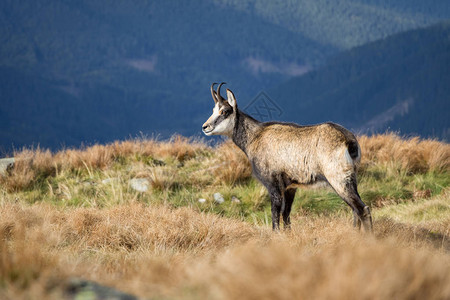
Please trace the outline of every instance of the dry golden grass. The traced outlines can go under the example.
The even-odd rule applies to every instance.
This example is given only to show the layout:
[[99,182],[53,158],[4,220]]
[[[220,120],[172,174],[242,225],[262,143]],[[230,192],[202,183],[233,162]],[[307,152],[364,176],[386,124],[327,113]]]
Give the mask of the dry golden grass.
[[[114,285],[126,290],[143,294],[147,292],[148,286],[152,287],[151,292],[157,294],[182,283],[172,279],[180,275],[170,273],[173,268],[180,264],[178,272],[184,273],[184,260],[203,253],[219,251],[232,245],[245,242],[254,236],[257,230],[246,223],[224,219],[214,215],[197,213],[190,209],[184,208],[174,210],[164,206],[150,207],[135,203],[125,206],[118,206],[106,210],[77,208],[61,210],[45,204],[26,206],[4,203],[0,209],[0,297],[4,291],[1,286],[6,285],[6,291],[11,298],[29,295],[40,287],[42,295],[51,295],[56,284],[56,294],[64,288],[64,280],[57,279],[78,276]],[[130,282],[139,286],[137,291],[127,286]]]
[[194,157],[199,152],[208,148],[204,143],[180,136],[175,136],[166,142],[159,142],[155,140],[146,140],[142,139],[123,141],[117,141],[111,144],[105,145],[95,145],[82,150],[75,150],[71,149],[62,151],[57,153],[54,158],[57,163],[67,168],[83,168],[83,167],[104,169],[108,167],[120,157],[141,156],[147,156],[160,159],[163,158],[172,157],[182,162],[187,159]]
[[156,159],[164,159],[170,157],[182,162],[200,153],[210,149],[207,145],[202,142],[179,136],[175,136],[166,142],[159,142],[155,140],[141,140],[117,141],[111,144],[105,145],[95,145],[82,150],[69,149],[60,151],[56,153],[52,153],[48,150],[42,150],[38,148],[34,150],[25,149],[15,153],[16,163],[9,176],[0,176],[0,183],[9,191],[17,191],[29,188],[41,176],[51,176],[61,171],[87,169],[89,173],[94,169],[99,169],[103,170],[109,168],[116,162],[121,159],[138,159],[141,157],[148,157]]
[[[340,213],[325,215],[292,213],[292,231],[275,234],[266,226],[261,227],[188,208],[173,208],[152,202],[153,193],[145,194],[148,204],[138,203],[143,199],[135,192],[128,192],[126,183],[130,178],[143,177],[150,179],[152,188],[169,197],[174,195],[170,189],[179,181],[184,184],[193,183],[195,189],[230,187],[251,177],[251,169],[243,153],[229,141],[215,147],[180,137],[175,137],[169,141],[140,140],[117,142],[105,146],[97,145],[80,150],[65,150],[54,154],[43,150],[24,150],[15,154],[17,161],[12,173],[0,179],[0,299],[60,299],[66,288],[67,279],[74,277],[89,279],[146,298],[156,297],[182,299],[290,299],[294,298],[359,299],[450,299],[450,219],[447,214],[450,203],[450,194],[444,186],[438,195],[424,194],[413,196],[419,200],[374,210],[375,237],[367,237],[353,231],[349,214]],[[450,167],[450,149],[448,144],[415,138],[404,140],[393,134],[359,138],[363,153],[362,170],[374,167],[414,174],[428,172],[442,173],[444,178]],[[92,199],[83,199],[75,205],[81,206],[90,201],[103,201],[103,209],[76,207],[64,204],[75,195],[92,195]],[[46,203],[24,204],[36,194],[40,197],[55,197],[59,207]],[[253,200],[264,189],[257,186],[247,192]],[[177,197],[190,197],[191,190]],[[76,189],[88,189],[86,193],[76,193]],[[112,180],[106,184],[101,183],[104,177]],[[237,185],[240,190],[250,187],[245,185]],[[182,202],[193,207],[192,202]],[[252,209],[258,210],[257,202]]]
[[27,188],[30,184],[32,182],[41,176],[49,176],[55,173],[56,164],[53,160],[53,154],[48,150],[43,150],[39,149],[33,150],[24,150],[15,155],[16,160],[15,165],[10,175],[5,177],[0,175],[0,183],[4,185],[10,191],[18,191]]
[[239,181],[247,179],[251,177],[252,173],[251,167],[249,162],[245,154],[230,140],[228,140],[218,146],[216,150],[216,154],[217,158],[216,167],[213,172],[217,182],[224,182],[228,184],[233,184]]
[[406,202],[395,205],[386,206],[376,212],[376,218],[390,217],[396,222],[407,224],[414,224],[421,227],[420,228],[429,230],[433,232],[439,232],[444,233],[447,237],[450,233],[450,188],[446,188],[441,194],[431,198],[417,200],[413,202]]
[[[441,255],[434,257],[427,251],[412,251],[396,247],[393,242],[380,242],[362,239],[347,231],[348,236],[339,236],[342,240],[338,243],[333,236],[331,243],[326,236],[319,239],[322,245],[292,244],[297,236],[274,238],[267,244],[257,242],[235,247],[218,258],[199,266],[203,270],[210,270],[198,280],[202,284],[208,298],[221,299],[444,299],[450,295],[450,278],[449,273],[445,268],[449,262],[448,258]],[[207,282],[203,276],[208,277]]]
[[366,237],[352,230],[346,217],[294,217],[292,232],[274,234],[267,228],[254,227],[249,224],[212,215],[198,213],[188,208],[173,209],[163,206],[146,206],[136,203],[101,210],[80,208],[62,210],[43,204],[27,206],[5,201],[0,208],[0,287],[0,297],[7,299],[19,299],[60,298],[66,287],[67,279],[73,276],[93,280],[142,297],[165,297],[179,299],[291,299],[295,298],[358,299],[448,299],[450,295],[450,242],[431,232],[385,219],[375,222],[375,237]]
[[[142,157],[149,157],[153,159],[162,159],[173,158],[182,163],[201,154],[207,153],[214,154],[214,159],[210,160],[210,165],[205,167],[212,171],[216,183],[232,184],[247,179],[251,176],[251,167],[243,152],[229,140],[219,145],[214,149],[202,142],[179,136],[175,136],[167,142],[160,142],[153,140],[139,140],[119,141],[106,145],[95,145],[81,150],[69,149],[54,153],[41,149],[31,150],[25,149],[15,154],[16,164],[10,175],[5,177],[0,177],[0,184],[6,187],[8,191],[17,191],[29,188],[40,177],[51,176],[65,170],[75,170],[86,169],[90,171],[94,169],[107,169],[121,159],[138,159]],[[369,137],[365,136],[358,137],[362,150],[362,158],[361,167],[362,171],[373,165],[379,165],[396,170],[401,169],[407,172],[416,173],[432,171],[437,172],[450,172],[450,145],[433,140],[422,140],[417,137],[403,139],[394,134],[386,134]]]
[[450,169],[450,145],[434,140],[423,140],[417,137],[413,137],[408,139],[402,138],[397,135],[391,133],[389,134],[369,136],[362,136],[358,139],[362,149],[362,155],[361,166],[363,169],[370,165],[379,164],[389,167],[400,168],[408,172],[417,173],[430,171],[441,172],[448,172]]

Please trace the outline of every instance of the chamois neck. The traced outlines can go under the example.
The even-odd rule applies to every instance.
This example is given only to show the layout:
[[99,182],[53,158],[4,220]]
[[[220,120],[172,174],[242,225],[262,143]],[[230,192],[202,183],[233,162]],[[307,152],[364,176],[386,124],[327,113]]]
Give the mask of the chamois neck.
[[249,143],[253,140],[262,127],[262,123],[241,111],[237,108],[236,115],[236,120],[233,132],[232,137],[233,142],[242,150],[247,154],[247,147]]

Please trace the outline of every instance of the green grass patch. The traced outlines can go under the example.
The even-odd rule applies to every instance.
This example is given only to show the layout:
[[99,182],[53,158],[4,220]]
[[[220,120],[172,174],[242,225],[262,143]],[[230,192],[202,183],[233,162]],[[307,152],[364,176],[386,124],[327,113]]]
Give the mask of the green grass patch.
[[377,217],[388,217],[396,221],[406,223],[442,222],[442,221],[450,219],[450,197],[447,195],[440,195],[431,199],[414,202],[402,203],[395,205],[386,206],[378,210],[375,215]]
[[325,188],[324,190],[298,190],[294,201],[293,210],[302,210],[314,214],[329,215],[337,212],[348,207],[348,205],[334,192]]
[[[233,184],[218,182],[214,174],[214,152],[207,151],[189,159],[181,161],[173,157],[161,159],[143,155],[120,156],[105,170],[86,167],[58,170],[53,173],[39,173],[32,185],[18,192],[8,192],[2,188],[3,199],[18,199],[24,203],[47,202],[58,206],[105,207],[136,201],[150,204],[157,203],[180,207],[188,206],[200,211],[243,220],[253,224],[271,224],[271,208],[270,199],[266,189],[254,178],[243,180]],[[407,214],[410,220],[416,222],[438,218],[448,214],[448,203],[436,202],[427,206],[428,202],[427,198],[435,199],[450,187],[450,176],[448,172],[440,173],[432,172],[413,174],[397,169],[390,169],[384,166],[374,165],[364,170],[359,177],[358,188],[363,201],[374,208],[381,208],[380,213],[387,216]],[[331,189],[298,189],[294,202],[292,211],[305,214],[330,215],[350,210],[345,202]],[[130,180],[134,178],[145,178],[149,180],[149,189],[145,192],[138,192],[131,188]],[[221,193],[226,201],[220,204],[214,202],[214,193]],[[414,209],[408,205],[412,202],[416,205]],[[207,200],[203,203],[199,202],[200,197]],[[423,205],[417,205],[421,200],[425,201]],[[231,201],[235,196],[239,201]]]

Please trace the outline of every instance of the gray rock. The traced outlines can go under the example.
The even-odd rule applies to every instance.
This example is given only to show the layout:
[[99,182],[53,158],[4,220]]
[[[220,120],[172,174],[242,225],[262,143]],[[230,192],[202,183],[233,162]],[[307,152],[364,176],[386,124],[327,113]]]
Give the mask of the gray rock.
[[233,203],[241,203],[241,200],[234,196],[232,196],[231,201]]
[[218,193],[214,193],[213,198],[214,196],[214,201],[219,204],[223,203],[225,201],[223,195],[217,192]]
[[150,183],[148,179],[142,178],[135,178],[130,180],[130,184],[133,189],[139,192],[145,192],[148,190],[149,186]]
[[[81,182],[82,186],[85,187],[91,187],[97,185],[97,183],[92,181],[85,181]],[[102,182],[103,184],[103,181]]]
[[4,159],[0,159],[0,175],[6,175],[10,169],[11,170],[14,166],[15,160],[14,158],[2,158]]
[[77,278],[73,278],[69,280],[65,290],[65,293],[68,299],[87,300],[138,300],[138,298],[130,294],[124,293],[109,287],[103,286],[95,282]]
[[107,178],[102,180],[102,184],[110,184],[116,182],[118,182],[119,179],[117,178]]

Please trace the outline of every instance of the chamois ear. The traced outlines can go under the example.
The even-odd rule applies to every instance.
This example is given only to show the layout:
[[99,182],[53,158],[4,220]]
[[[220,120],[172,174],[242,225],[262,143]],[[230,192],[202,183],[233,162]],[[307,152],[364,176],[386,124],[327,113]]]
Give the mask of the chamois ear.
[[235,109],[237,106],[236,100],[234,95],[232,91],[228,89],[226,90],[227,92],[227,100],[230,105],[231,106]]

